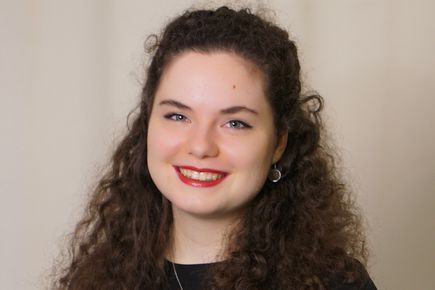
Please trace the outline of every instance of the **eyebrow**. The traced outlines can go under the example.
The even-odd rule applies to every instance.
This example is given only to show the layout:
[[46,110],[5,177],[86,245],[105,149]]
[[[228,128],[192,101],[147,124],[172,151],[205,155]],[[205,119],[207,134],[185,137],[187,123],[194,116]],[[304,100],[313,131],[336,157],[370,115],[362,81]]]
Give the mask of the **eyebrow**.
[[[251,113],[258,116],[258,112],[252,109],[245,106],[233,106],[228,108],[226,108],[219,111],[223,114],[233,114],[244,111],[247,112]],[[192,111],[192,108],[178,101],[170,99],[166,100],[162,100],[159,104],[160,105],[164,105],[173,106],[179,109],[183,110]]]
[[179,109],[191,111],[192,109],[188,106],[180,102],[170,99],[168,100],[164,100],[159,103],[159,105],[166,105],[173,106]]

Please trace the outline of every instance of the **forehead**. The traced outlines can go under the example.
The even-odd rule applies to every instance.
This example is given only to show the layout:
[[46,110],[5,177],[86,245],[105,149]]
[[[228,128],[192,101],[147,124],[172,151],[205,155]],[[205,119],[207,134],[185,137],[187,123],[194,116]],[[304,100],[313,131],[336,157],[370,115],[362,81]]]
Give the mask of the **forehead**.
[[265,95],[265,80],[263,72],[259,69],[257,65],[248,60],[230,52],[219,52],[204,53],[189,51],[181,54],[173,58],[166,68],[163,74],[156,92],[156,99],[167,98],[175,99],[188,102],[203,104],[211,102],[223,106],[227,103],[232,103],[243,102],[240,105],[263,106],[268,104]]

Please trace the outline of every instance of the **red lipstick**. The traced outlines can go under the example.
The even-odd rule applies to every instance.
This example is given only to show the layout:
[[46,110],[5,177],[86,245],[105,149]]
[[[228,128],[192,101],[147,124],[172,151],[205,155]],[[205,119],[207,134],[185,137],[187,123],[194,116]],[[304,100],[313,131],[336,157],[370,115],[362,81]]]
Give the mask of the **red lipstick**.
[[[175,169],[181,181],[186,184],[195,187],[211,187],[216,185],[222,182],[228,174],[228,173],[212,169],[204,168],[197,168],[190,166],[174,166]],[[215,180],[206,181],[208,180],[200,180],[192,179],[188,177],[183,175],[180,171],[180,168],[194,171],[199,172],[210,173],[215,174],[219,174],[222,176]]]

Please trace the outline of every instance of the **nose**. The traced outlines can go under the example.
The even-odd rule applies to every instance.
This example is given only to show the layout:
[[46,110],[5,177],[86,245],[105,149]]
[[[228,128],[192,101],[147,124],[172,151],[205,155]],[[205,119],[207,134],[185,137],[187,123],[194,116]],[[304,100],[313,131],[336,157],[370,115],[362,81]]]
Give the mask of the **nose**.
[[216,140],[215,132],[209,128],[195,128],[192,133],[187,143],[187,149],[189,154],[197,158],[201,159],[205,158],[216,157],[219,153],[219,149]]

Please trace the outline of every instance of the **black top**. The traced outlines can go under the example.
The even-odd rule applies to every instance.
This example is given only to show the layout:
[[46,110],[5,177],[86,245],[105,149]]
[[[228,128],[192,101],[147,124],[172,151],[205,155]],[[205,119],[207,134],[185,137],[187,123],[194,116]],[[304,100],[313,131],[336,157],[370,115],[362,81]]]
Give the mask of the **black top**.
[[[187,265],[174,263],[178,277],[182,286],[184,290],[205,290],[201,286],[206,274],[207,270],[212,264],[191,264]],[[331,290],[377,290],[376,286],[369,277],[365,282],[361,283],[343,284],[334,286]],[[175,276],[172,263],[167,261],[165,263],[165,269],[166,277],[168,278],[169,286],[168,290],[180,290],[180,287]]]
[[[187,265],[174,263],[177,273],[179,279],[182,286],[184,290],[204,290],[201,286],[203,280],[206,274],[207,269],[212,264],[191,264]],[[168,279],[169,285],[169,290],[181,290],[174,273],[173,267],[171,262],[166,261],[165,266],[165,272]]]

